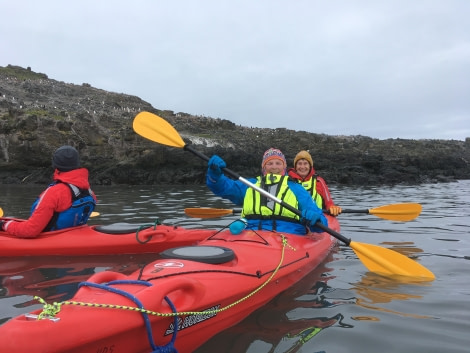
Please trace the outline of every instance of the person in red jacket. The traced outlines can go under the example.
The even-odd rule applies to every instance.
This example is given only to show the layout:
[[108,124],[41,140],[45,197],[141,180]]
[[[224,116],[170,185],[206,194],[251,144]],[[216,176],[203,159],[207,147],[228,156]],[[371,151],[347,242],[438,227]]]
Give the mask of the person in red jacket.
[[85,224],[96,205],[96,197],[90,187],[88,176],[88,169],[80,167],[80,158],[77,150],[71,146],[62,146],[54,152],[52,160],[52,165],[54,169],[53,182],[40,195],[32,207],[31,215],[28,220],[24,221],[14,220],[0,220],[0,229],[8,234],[23,238],[33,238],[38,236],[42,232],[56,230]]
[[306,190],[311,194],[314,201],[317,205],[320,208],[334,216],[339,215],[342,211],[341,207],[335,205],[332,198],[328,187],[324,179],[316,174],[316,172],[313,166],[313,159],[308,151],[302,150],[296,156],[294,160],[294,168],[288,169],[288,174],[291,178],[296,180],[303,185]]

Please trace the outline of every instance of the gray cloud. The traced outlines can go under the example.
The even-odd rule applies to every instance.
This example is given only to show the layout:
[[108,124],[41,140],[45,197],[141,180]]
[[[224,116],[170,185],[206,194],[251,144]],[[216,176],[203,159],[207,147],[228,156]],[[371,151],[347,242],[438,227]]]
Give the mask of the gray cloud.
[[263,127],[283,127],[333,135],[361,135],[379,138],[432,138],[462,140],[470,136],[470,22],[467,17],[470,12],[470,2],[463,0],[436,1],[430,0],[345,1],[299,1],[275,0],[245,1],[201,0],[161,1],[65,2],[56,0],[37,2],[21,0],[2,5],[0,66],[19,65],[44,73],[57,80],[79,84],[86,82],[103,89],[139,96],[157,108],[227,119],[241,125]]

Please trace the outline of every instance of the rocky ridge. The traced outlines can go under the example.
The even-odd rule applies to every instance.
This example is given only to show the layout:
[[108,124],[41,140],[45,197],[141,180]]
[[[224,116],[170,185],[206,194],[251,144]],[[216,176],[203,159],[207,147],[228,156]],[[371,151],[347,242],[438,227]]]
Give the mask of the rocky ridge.
[[79,150],[83,165],[89,169],[91,182],[96,185],[127,184],[204,184],[206,164],[192,154],[177,148],[167,147],[144,139],[133,131],[132,122],[136,114],[142,111],[152,112],[167,120],[187,143],[206,155],[218,154],[224,158],[231,169],[246,177],[259,175],[261,155],[270,146],[282,149],[291,165],[296,153],[303,148],[311,151],[317,171],[331,184],[357,185],[412,184],[470,179],[470,137],[466,141],[444,140],[418,140],[396,139],[379,140],[363,136],[333,136],[290,130],[286,128],[268,129],[239,126],[225,119],[196,116],[187,113],[156,109],[150,104],[135,96],[101,90],[86,83],[76,85],[51,79],[47,75],[17,66],[0,67],[0,183],[47,183],[52,175],[51,155],[58,146],[65,144],[73,145]]

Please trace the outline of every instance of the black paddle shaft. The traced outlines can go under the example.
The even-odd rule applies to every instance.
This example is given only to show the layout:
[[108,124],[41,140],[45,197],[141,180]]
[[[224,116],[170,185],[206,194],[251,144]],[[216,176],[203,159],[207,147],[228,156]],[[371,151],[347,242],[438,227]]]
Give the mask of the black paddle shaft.
[[340,212],[342,213],[360,213],[369,214],[370,212],[370,210],[369,209],[353,210],[345,209]]
[[[296,208],[292,206],[277,198],[277,197],[258,187],[228,168],[222,168],[223,172],[227,175],[236,180],[238,180],[259,192],[266,197],[267,197],[282,205],[285,208],[292,212],[301,217],[302,215],[300,211]],[[316,221],[315,226],[324,231],[328,233],[347,245],[350,245],[351,241],[352,240],[345,237],[339,233],[320,223]],[[203,160],[207,162],[209,161],[209,157],[198,151],[192,148],[191,145],[184,145],[183,149],[192,153]]]

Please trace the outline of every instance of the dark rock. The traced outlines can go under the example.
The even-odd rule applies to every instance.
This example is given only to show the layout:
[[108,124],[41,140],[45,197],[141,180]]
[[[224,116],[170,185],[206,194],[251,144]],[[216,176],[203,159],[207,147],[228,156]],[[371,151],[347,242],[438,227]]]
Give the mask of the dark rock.
[[259,175],[262,154],[269,146],[282,149],[291,165],[296,153],[302,149],[310,150],[318,173],[330,184],[360,185],[395,184],[416,184],[426,182],[445,182],[460,179],[470,179],[470,137],[466,141],[442,140],[416,140],[394,139],[380,140],[362,136],[331,136],[291,130],[285,128],[271,129],[238,126],[230,121],[158,109],[137,97],[100,90],[86,83],[75,85],[49,79],[47,75],[19,67],[10,65],[0,68],[0,183],[48,183],[52,174],[51,157],[54,150],[62,144],[71,144],[79,150],[83,166],[89,169],[92,183],[101,185],[122,184],[200,184],[205,182],[206,163],[192,154],[177,148],[167,147],[144,139],[132,130],[132,121],[139,112],[148,111],[157,114],[172,124],[188,145],[192,143],[197,150],[207,155],[218,154],[224,158],[229,168],[246,177]]

